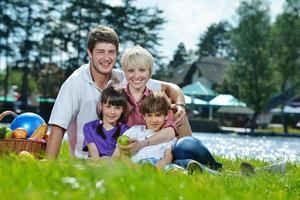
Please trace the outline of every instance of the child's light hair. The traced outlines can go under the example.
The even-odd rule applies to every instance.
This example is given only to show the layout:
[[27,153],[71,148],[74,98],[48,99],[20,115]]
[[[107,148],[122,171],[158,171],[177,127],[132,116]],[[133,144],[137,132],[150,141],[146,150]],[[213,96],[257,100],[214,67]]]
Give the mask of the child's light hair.
[[149,51],[142,47],[138,45],[131,48],[126,49],[121,59],[121,63],[123,71],[126,72],[126,71],[129,66],[138,67],[145,67],[150,73],[150,77],[151,77],[153,69],[154,60],[153,57]]

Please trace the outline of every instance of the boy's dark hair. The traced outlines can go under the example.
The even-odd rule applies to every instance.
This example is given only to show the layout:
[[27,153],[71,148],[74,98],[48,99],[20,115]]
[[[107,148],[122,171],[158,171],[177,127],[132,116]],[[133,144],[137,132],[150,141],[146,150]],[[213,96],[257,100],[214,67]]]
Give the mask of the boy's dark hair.
[[[99,119],[103,119],[103,116],[100,108],[98,107],[102,104],[106,103],[113,106],[121,106],[123,109],[123,113],[122,113],[118,122],[125,122],[125,114],[127,110],[127,96],[125,92],[122,88],[112,87],[107,87],[107,88],[103,90],[100,102],[98,102],[97,109],[97,113],[99,117]],[[100,123],[97,127],[97,133],[104,139],[106,139],[106,135],[104,134],[102,129],[103,125],[101,124]],[[117,129],[113,137],[116,140],[120,135],[121,128],[119,124],[117,124]]]
[[110,43],[116,46],[116,50],[118,53],[119,45],[119,41],[117,33],[112,29],[113,28],[103,26],[99,26],[99,27],[92,29],[89,34],[87,43],[88,49],[92,52],[98,42],[106,43]]
[[162,92],[154,92],[148,96],[144,98],[141,104],[141,109],[140,111],[143,115],[151,113],[155,113],[157,112],[162,114],[167,115],[168,111],[170,108],[170,103],[169,99],[167,99],[165,94]]

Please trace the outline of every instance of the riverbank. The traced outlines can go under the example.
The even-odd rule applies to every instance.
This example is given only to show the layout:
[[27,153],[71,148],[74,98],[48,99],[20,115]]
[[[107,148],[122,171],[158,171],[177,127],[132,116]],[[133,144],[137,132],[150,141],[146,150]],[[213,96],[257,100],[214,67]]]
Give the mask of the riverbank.
[[256,129],[255,132],[252,132],[250,128],[246,128],[230,127],[221,127],[219,133],[223,133],[225,134],[230,133],[234,133],[239,135],[258,136],[270,136],[289,137],[295,137],[300,138],[300,131],[299,129],[299,133],[295,132],[288,133],[280,132],[280,130],[279,128],[265,129]]
[[214,133],[194,132],[193,136],[197,138],[215,155],[233,160],[240,159],[254,159],[264,161],[275,162],[285,160],[300,163],[300,148],[298,147],[300,143],[300,137],[297,138],[293,137],[273,137],[263,136],[255,137],[247,135],[242,135],[234,133],[222,134],[224,133]]

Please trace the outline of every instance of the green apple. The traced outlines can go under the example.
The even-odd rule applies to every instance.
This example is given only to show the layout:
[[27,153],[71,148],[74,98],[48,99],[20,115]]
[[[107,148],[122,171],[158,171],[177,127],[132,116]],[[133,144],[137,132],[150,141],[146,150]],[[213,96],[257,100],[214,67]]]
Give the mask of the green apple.
[[7,127],[6,129],[5,138],[11,138],[12,136],[12,130],[11,129]]
[[117,140],[117,143],[121,145],[126,146],[130,144],[130,138],[128,136],[124,135],[120,136],[119,136]]

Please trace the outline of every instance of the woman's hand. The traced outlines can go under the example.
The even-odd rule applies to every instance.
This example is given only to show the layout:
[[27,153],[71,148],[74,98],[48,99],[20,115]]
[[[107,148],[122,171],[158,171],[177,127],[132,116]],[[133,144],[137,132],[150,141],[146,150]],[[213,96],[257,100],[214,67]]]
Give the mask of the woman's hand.
[[180,127],[183,123],[186,116],[186,112],[185,108],[181,105],[176,104],[172,104],[171,107],[171,109],[173,109],[175,113],[175,120],[177,127]]

